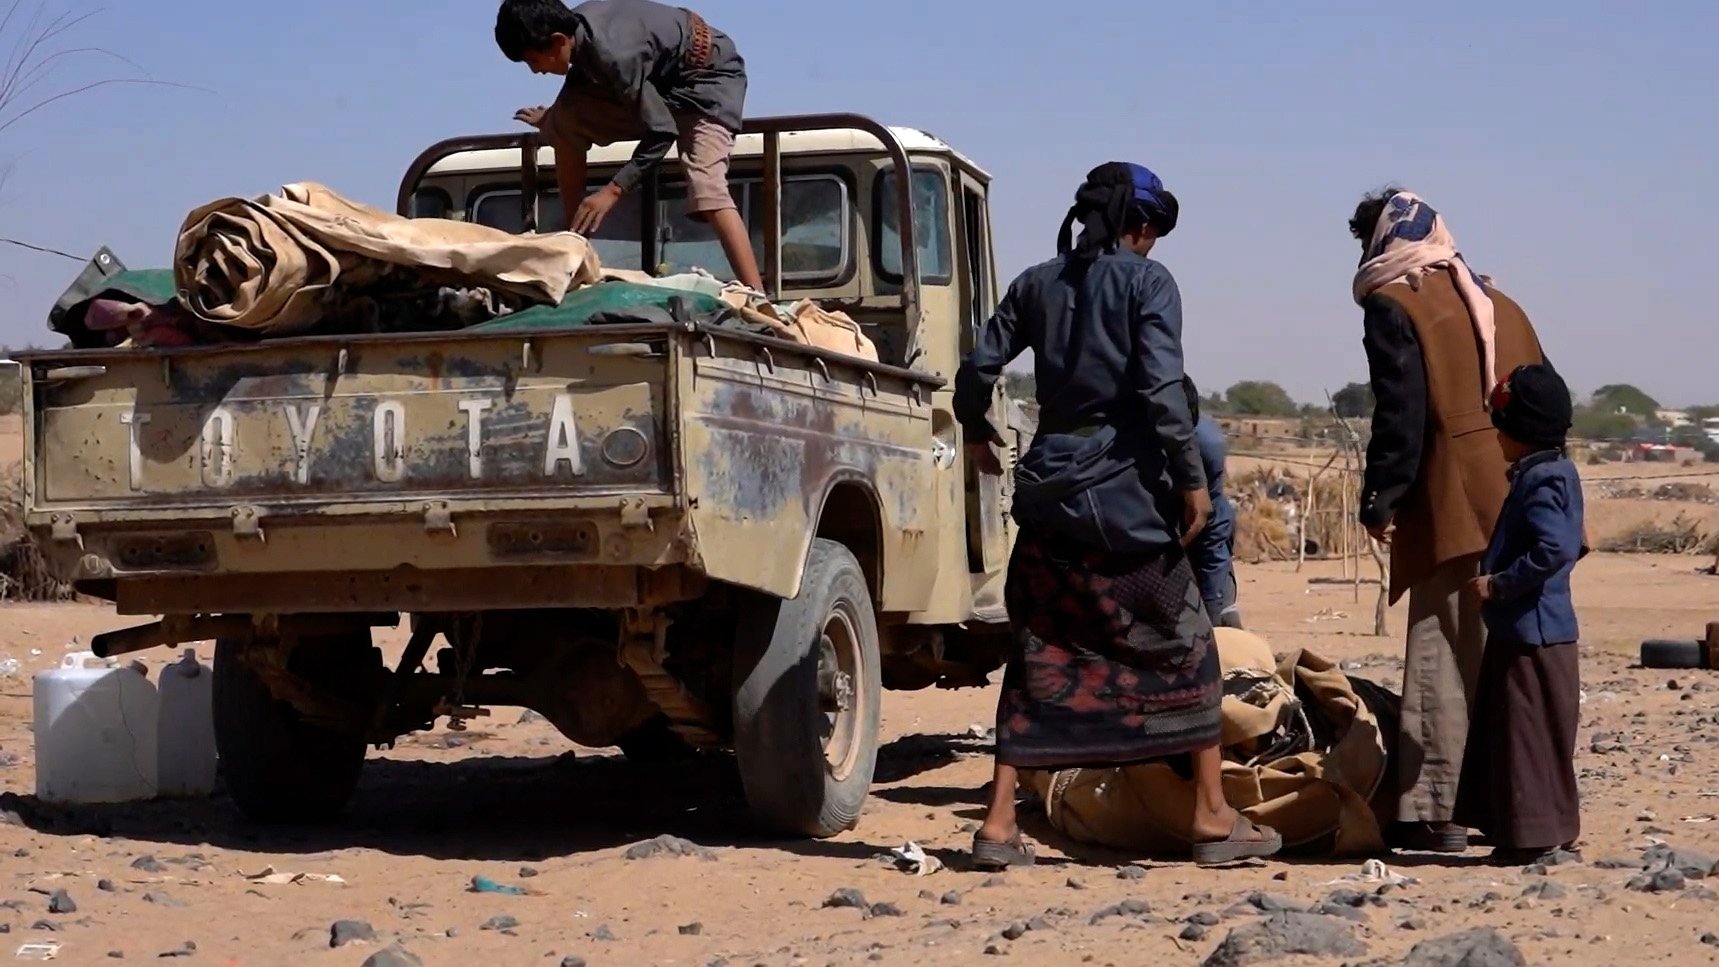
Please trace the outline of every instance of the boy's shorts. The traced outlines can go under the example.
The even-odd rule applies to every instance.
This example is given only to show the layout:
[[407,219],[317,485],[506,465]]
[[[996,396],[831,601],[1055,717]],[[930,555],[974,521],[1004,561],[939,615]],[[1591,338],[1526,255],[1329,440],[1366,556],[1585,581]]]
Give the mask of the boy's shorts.
[[[702,221],[715,212],[738,209],[727,181],[735,136],[727,127],[706,116],[694,114],[677,114],[679,156],[686,180],[686,210],[689,216]],[[638,124],[616,108],[613,117],[603,117],[610,112],[582,99],[578,107],[560,100],[545,114],[541,129],[547,140],[587,154],[593,142],[582,130],[586,127],[574,120],[576,110],[586,114],[588,121]]]

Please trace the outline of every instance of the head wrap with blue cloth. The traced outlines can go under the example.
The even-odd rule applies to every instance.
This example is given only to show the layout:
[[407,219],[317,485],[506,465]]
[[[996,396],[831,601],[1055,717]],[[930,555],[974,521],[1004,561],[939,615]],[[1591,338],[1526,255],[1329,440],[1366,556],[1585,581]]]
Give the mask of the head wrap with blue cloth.
[[[1133,225],[1143,223],[1151,227],[1160,238],[1168,234],[1176,227],[1180,204],[1150,169],[1137,164],[1110,162],[1094,168],[1076,193],[1075,200],[1060,228],[1057,245],[1059,254],[1071,252],[1081,258],[1090,259],[1118,245],[1125,231]],[[1083,229],[1078,242],[1074,241],[1072,229],[1077,221]]]

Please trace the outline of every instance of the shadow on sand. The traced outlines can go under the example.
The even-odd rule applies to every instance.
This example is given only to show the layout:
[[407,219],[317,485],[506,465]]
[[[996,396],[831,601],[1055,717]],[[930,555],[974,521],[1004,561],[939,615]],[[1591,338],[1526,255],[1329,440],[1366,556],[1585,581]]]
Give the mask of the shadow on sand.
[[[0,825],[15,821],[43,835],[119,838],[166,847],[231,849],[254,853],[296,855],[357,848],[397,855],[480,862],[530,861],[617,848],[667,834],[708,845],[774,849],[798,855],[867,860],[900,843],[775,841],[754,833],[732,757],[717,753],[671,764],[641,764],[602,754],[519,757],[484,756],[474,750],[470,757],[445,763],[375,757],[369,761],[353,803],[338,823],[306,827],[265,826],[245,819],[222,789],[211,800],[134,803],[104,806],[59,806],[12,794],[0,795]],[[896,739],[880,749],[876,783],[882,787],[901,783],[988,748],[983,740],[951,735],[914,735]],[[902,801],[888,789],[878,789],[880,799]]]

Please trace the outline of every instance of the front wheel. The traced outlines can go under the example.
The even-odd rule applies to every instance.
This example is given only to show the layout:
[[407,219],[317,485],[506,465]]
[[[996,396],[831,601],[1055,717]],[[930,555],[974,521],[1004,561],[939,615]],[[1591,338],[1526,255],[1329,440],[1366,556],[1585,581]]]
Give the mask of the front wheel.
[[743,607],[735,649],[734,746],[745,793],[754,817],[767,828],[784,834],[826,838],[856,827],[876,766],[881,695],[881,666],[876,618],[865,577],[853,553],[838,543],[820,539],[813,542],[798,596],[790,601],[756,596]]
[[[274,697],[267,685],[243,657],[244,649],[279,645],[246,639],[218,640],[214,661],[213,698],[216,747],[229,792],[244,816],[263,823],[313,823],[332,819],[342,812],[356,788],[367,750],[363,734],[334,731],[305,721],[290,704]],[[288,670],[309,685],[353,700],[367,697],[381,667],[380,657],[366,633],[305,638],[294,645],[288,659]]]

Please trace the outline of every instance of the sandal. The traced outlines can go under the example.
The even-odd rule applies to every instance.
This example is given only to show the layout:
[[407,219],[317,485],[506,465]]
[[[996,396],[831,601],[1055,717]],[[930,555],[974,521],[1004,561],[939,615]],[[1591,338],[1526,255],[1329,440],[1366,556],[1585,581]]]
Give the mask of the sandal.
[[[1283,846],[1282,836],[1274,830],[1257,825],[1238,812],[1236,820],[1230,836],[1224,840],[1194,843],[1192,850],[1194,863],[1204,866],[1224,864],[1246,859],[1266,858],[1276,854]],[[1251,838],[1263,834],[1270,834],[1265,838]]]
[[1023,834],[1018,832],[1009,842],[997,842],[981,839],[976,833],[972,848],[972,861],[975,871],[998,872],[1015,867],[1034,866],[1036,854],[1033,846],[1027,842]]

